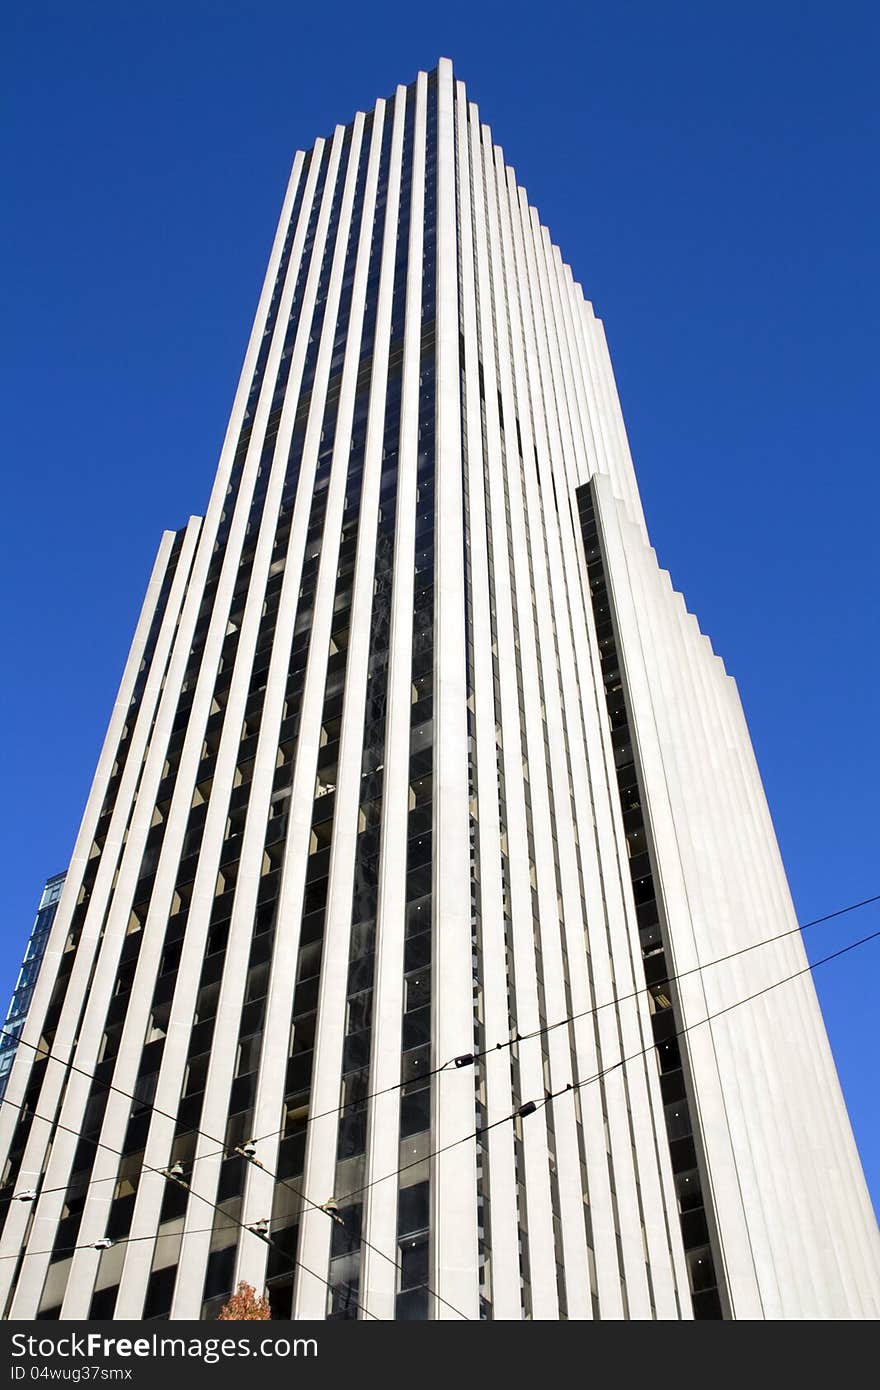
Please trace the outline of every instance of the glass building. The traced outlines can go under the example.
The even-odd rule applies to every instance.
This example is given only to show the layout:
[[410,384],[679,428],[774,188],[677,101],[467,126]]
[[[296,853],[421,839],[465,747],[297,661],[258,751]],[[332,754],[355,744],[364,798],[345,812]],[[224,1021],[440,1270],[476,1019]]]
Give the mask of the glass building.
[[48,879],[42,893],[35,921],[25,951],[23,961],[0,1038],[0,1099],[2,1099],[29,1007],[61,893],[65,875],[61,873]]
[[873,1317],[880,1311],[878,1236],[735,686],[650,548],[602,326],[448,61],[296,155],[206,515],[163,536],[0,1113],[0,1301],[8,1317],[45,1319],[214,1317],[239,1279],[267,1289],[276,1318],[509,1320]]

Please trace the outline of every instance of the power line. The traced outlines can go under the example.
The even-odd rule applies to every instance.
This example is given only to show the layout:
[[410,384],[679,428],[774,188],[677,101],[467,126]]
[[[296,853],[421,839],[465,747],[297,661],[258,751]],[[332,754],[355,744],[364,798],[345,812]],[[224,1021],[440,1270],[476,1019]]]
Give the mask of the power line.
[[[683,971],[666,976],[627,994],[617,996],[585,1010],[577,1012],[524,1034],[497,1043],[472,1055],[475,1060],[493,1052],[542,1035],[573,1022],[638,997],[647,990],[663,984],[673,983],[755,950],[879,901],[879,894],[848,905],[842,908]],[[135,1095],[56,1055],[16,1035],[5,1027],[0,1027],[0,1034],[15,1038],[18,1043],[40,1053],[47,1060],[53,1060],[100,1086],[142,1106],[143,1111],[149,1111],[176,1122],[177,1115],[163,1110],[153,1102],[142,1102]],[[347,1110],[401,1089],[416,1079],[426,1080],[447,1070],[454,1064],[455,1058],[449,1060],[409,1081],[401,1081],[330,1109],[310,1115],[303,1123],[304,1127],[320,1119],[342,1114]],[[283,1133],[283,1128],[251,1138],[255,1144]],[[203,1159],[228,1152],[228,1146],[224,1144],[212,1153],[201,1155]],[[192,1131],[220,1145],[219,1140],[198,1128]]]
[[[292,1185],[288,1180],[280,1178],[276,1173],[257,1161],[255,1165],[264,1172],[273,1181],[283,1186],[313,1210],[320,1211],[329,1216],[338,1224],[344,1226],[344,1221],[337,1215],[328,1212],[326,1206],[316,1202],[305,1194],[302,1190]],[[113,1091],[127,1099],[139,1103],[134,1095],[108,1082],[98,1080],[93,1074],[71,1064],[66,1063],[49,1051],[41,1053],[43,1056],[65,1066],[102,1086],[109,1091]],[[370,1250],[389,1263],[401,1273],[403,1268],[400,1262],[367,1240],[361,1235],[360,1244]],[[416,1288],[425,1288],[428,1293],[453,1311],[464,1320],[471,1320],[467,1315],[441,1295],[435,1291],[426,1283],[421,1283]],[[57,1123],[57,1128],[76,1134],[98,1147],[122,1157],[123,1152],[88,1136],[83,1136],[63,1125]],[[144,1111],[149,1111],[175,1121],[177,1117],[151,1103],[143,1106]],[[221,1143],[216,1137],[194,1126],[192,1132],[214,1143]],[[204,1159],[221,1154],[228,1154],[227,1146],[223,1145],[220,1149],[197,1157]],[[233,1148],[232,1155],[237,1155],[247,1162],[252,1160],[238,1148]],[[70,1183],[61,1188],[46,1189],[40,1195],[48,1195],[53,1192],[66,1191]],[[210,1200],[198,1193],[187,1184],[187,1188],[204,1201]],[[56,1122],[35,1114],[33,1118],[38,1118],[51,1125]],[[148,1171],[161,1172],[161,1170],[153,1169],[148,1165],[141,1164]],[[31,1043],[24,1043],[36,1051],[40,1050],[38,1046]],[[4,1097],[2,1103],[15,1104]],[[95,1179],[94,1182],[109,1181],[109,1177],[105,1179]],[[19,1110],[27,1108],[22,1106],[16,1106]],[[92,1186],[92,1180],[86,1186]],[[252,1229],[245,1225],[243,1229]]]
[[[654,1051],[656,1044],[652,1042],[649,1046],[629,1055],[585,1078],[569,1083],[555,1092],[549,1092],[538,1100],[525,1102],[510,1114],[479,1127],[458,1139],[423,1154],[420,1158],[341,1196],[336,1200],[344,1202],[369,1190],[380,1183],[399,1176],[411,1168],[419,1166],[428,1160],[482,1135],[499,1126],[527,1116],[558,1097],[600,1080],[612,1072]],[[816,968],[880,937],[880,930],[858,940],[747,996],[669,1035],[668,1041],[677,1038],[805,974],[811,973]]]
[[[93,1249],[102,1250],[147,1240],[174,1239],[182,1239],[183,1232],[159,1232],[138,1236],[121,1236],[117,1238],[110,1238],[108,1245],[102,1246],[97,1241],[63,1247],[54,1247],[43,1250],[21,1250],[4,1255],[0,1255],[0,1259],[15,1259],[46,1255],[68,1255],[80,1250]],[[213,1226],[209,1228],[199,1228],[185,1233],[189,1235],[202,1234],[212,1234],[217,1228]],[[46,1189],[45,1191],[62,1190],[60,1189]],[[232,1230],[232,1224],[227,1228]],[[39,1196],[45,1195],[42,1191]]]
[[[847,906],[709,961],[642,986],[630,993],[622,995],[533,1030],[528,1033],[507,1039],[470,1055],[476,1060],[497,1051],[540,1036],[577,1020],[595,1015],[601,1011],[638,997],[650,989],[659,985],[672,983],[773,943],[866,906],[880,901],[880,893]],[[345,1102],[335,1110],[329,1110],[311,1115],[303,1122],[304,1127],[320,1119],[335,1115],[341,1116],[346,1110],[401,1089],[412,1082],[401,1081],[354,1100]],[[456,1063],[456,1059],[450,1059],[440,1065],[424,1073],[417,1080],[427,1080],[447,1070]],[[252,1137],[255,1144],[284,1132],[281,1129]]]
[[[237,1156],[246,1162],[253,1162],[255,1166],[265,1173],[271,1180],[285,1188],[315,1210],[321,1211],[328,1215],[339,1225],[344,1226],[346,1222],[339,1216],[328,1212],[326,1207],[314,1202],[299,1189],[295,1187],[287,1180],[282,1178],[257,1160],[249,1159],[247,1155],[234,1149],[231,1156]],[[90,1136],[82,1135],[66,1126],[56,1122],[57,1128],[75,1135],[98,1148],[102,1148],[108,1152],[124,1158],[124,1153]],[[428,1293],[453,1311],[464,1320],[470,1320],[467,1315],[425,1283],[416,1286],[417,1289],[424,1288]],[[361,1236],[360,1243],[384,1259],[396,1269],[402,1273],[402,1265],[391,1256],[370,1243]],[[118,1178],[118,1173],[100,1178],[90,1178],[85,1185],[86,1189],[103,1182],[116,1182]],[[38,1199],[51,1194],[61,1192],[66,1192],[70,1186],[69,1182],[62,1186],[51,1188],[40,1189],[37,1195]],[[13,1107],[28,1113],[33,1113],[33,1118],[38,1119],[50,1124],[55,1123],[44,1116],[40,1116],[33,1112],[29,1112],[26,1106],[18,1105],[14,1102],[8,1101]],[[142,1163],[141,1171],[155,1172],[165,1176],[164,1171]],[[202,1200],[209,1201],[205,1196],[193,1190],[187,1182],[186,1188]],[[218,1142],[212,1136],[200,1130],[193,1131],[214,1142]],[[70,1249],[93,1248],[91,1245],[72,1247]],[[250,1231],[251,1227],[239,1222],[242,1228]],[[183,1231],[184,1235],[197,1233],[190,1231]],[[226,1148],[215,1152],[226,1153]],[[213,1156],[209,1154],[200,1156],[204,1158]],[[37,1252],[24,1251],[25,1254],[32,1254]],[[13,1258],[13,1256],[7,1255],[0,1258]],[[219,1206],[212,1203],[216,1209],[220,1210]],[[157,1111],[156,1113],[162,1114],[165,1112]],[[114,1240],[114,1244],[122,1243]]]
[[[815,968],[838,958],[880,937],[880,930],[848,944],[791,974],[756,991],[742,999],[715,1011],[704,1019],[697,1020],[671,1035],[669,1040],[683,1036],[697,1027],[721,1017],[734,1010],[806,974],[811,974]],[[613,1064],[602,1072],[560,1088],[556,1091],[548,1093],[537,1105],[545,1105],[570,1090],[578,1089],[623,1066],[652,1049],[644,1049]]]
[[575,1021],[594,1015],[603,1010],[639,997],[644,993],[665,984],[671,984],[793,935],[797,935],[809,928],[823,923],[867,905],[880,901],[880,895],[876,895],[826,915],[736,950],[712,960],[651,982],[627,994],[619,995],[592,1008],[570,1014],[562,1019],[496,1044],[473,1054],[475,1060],[507,1047],[539,1037]]
[[[469,1054],[465,1057],[450,1060],[424,1074],[420,1079],[426,1080],[446,1070],[454,1064],[461,1065],[472,1064],[480,1058],[507,1047],[511,1047],[521,1042],[531,1040],[579,1019],[593,1015],[604,1009],[611,1007],[640,996],[649,986],[645,985],[628,994],[619,996],[588,1009],[570,1015],[551,1024],[547,1024],[524,1035],[517,1035],[477,1053]],[[664,984],[672,983],[720,964],[790,936],[798,934],[802,931],[876,902],[880,900],[879,894],[849,905],[830,913],[744,947],[713,960],[666,977],[652,983],[651,988]],[[108,1081],[99,1080],[91,1073],[70,1062],[66,1062],[52,1053],[43,1051],[42,1056],[49,1060],[53,1060],[109,1091],[115,1092],[130,1101],[140,1104],[137,1097]],[[345,1110],[357,1105],[365,1105],[368,1101],[401,1089],[408,1082],[398,1082],[393,1085],[365,1096],[357,1100],[345,1103],[336,1109],[318,1113],[307,1118],[305,1125],[309,1124],[319,1119],[334,1115],[341,1116]],[[300,1189],[295,1187],[287,1180],[279,1177],[258,1161],[257,1165],[272,1180],[284,1187],[314,1210],[325,1211],[325,1207],[309,1198]],[[399,1262],[361,1237],[361,1245],[371,1250],[400,1271],[402,1267]],[[367,1190],[377,1183],[384,1181],[414,1165],[405,1165],[400,1169],[396,1170],[396,1174],[389,1174],[345,1195],[343,1200]],[[487,1129],[513,1118],[520,1112],[516,1110],[514,1114],[480,1129],[445,1147],[452,1147],[482,1133]],[[465,1320],[471,1320],[463,1312],[425,1284],[417,1286],[423,1287],[434,1297],[454,1311]],[[153,1103],[144,1104],[142,1109],[175,1121],[177,1116],[163,1110]],[[77,1136],[85,1137],[87,1141],[105,1149],[122,1157],[123,1153],[88,1136]],[[216,1137],[194,1127],[193,1132],[207,1139],[212,1143],[221,1143]],[[198,1157],[205,1159],[221,1154],[227,1154],[227,1147],[225,1144],[212,1153],[204,1154]],[[254,1138],[251,1142],[255,1144],[265,1139],[274,1137],[278,1134],[283,1133],[282,1129]],[[606,1074],[604,1071],[596,1074],[595,1078],[589,1078],[583,1082],[571,1083],[567,1089],[574,1089]],[[48,1195],[53,1192],[66,1191],[69,1183],[62,1188],[44,1189],[39,1196]],[[88,1187],[103,1181],[115,1181],[116,1175],[111,1177],[89,1180]],[[16,1040],[36,1052],[42,1051],[39,1046],[20,1039]],[[824,963],[845,952],[835,953],[818,961],[816,965]],[[809,966],[786,979],[792,979],[813,968]],[[626,1058],[606,1070],[613,1070],[632,1058]],[[0,1028],[0,1034],[12,1035],[7,1028]],[[654,1049],[650,1047],[632,1057],[643,1055]],[[248,1162],[248,1157],[233,1148],[232,1153],[237,1153]],[[709,1015],[706,1019],[698,1021],[702,1023],[707,1022],[718,1015]],[[48,1123],[55,1123],[42,1116],[34,1116]],[[147,1165],[143,1165],[147,1171],[162,1172],[157,1169],[152,1169]],[[209,1201],[201,1194],[195,1193],[202,1201]],[[545,1105],[551,1096],[543,1099],[540,1104]],[[867,937],[862,941],[869,941],[874,937]],[[56,1127],[64,1129],[68,1128],[60,1124]],[[344,1224],[339,1218],[335,1217],[339,1224]],[[744,1003],[750,1001],[747,999],[737,1002]],[[432,1152],[437,1153],[445,1151],[441,1149]],[[738,1007],[737,1003],[729,1007]],[[785,979],[776,983],[784,983]],[[768,988],[776,988],[775,984]],[[243,1225],[243,1229],[251,1229]],[[424,1162],[423,1157],[418,1163]],[[845,950],[853,949],[848,946]],[[188,1190],[192,1190],[187,1183]],[[683,1032],[690,1031],[684,1028]],[[426,1157],[431,1157],[430,1152]]]
[[[194,1196],[231,1221],[242,1230],[247,1231],[274,1249],[291,1263],[291,1269],[300,1268],[317,1279],[333,1293],[333,1287],[330,1282],[284,1250],[266,1233],[261,1233],[234,1217],[217,1203],[192,1188],[189,1183],[174,1175],[171,1171],[153,1167],[142,1162],[141,1171],[152,1172],[183,1187]],[[57,1122],[31,1112],[34,1118],[48,1123],[58,1129],[80,1138],[79,1132]],[[97,1146],[119,1157],[125,1157],[123,1152],[99,1141],[89,1139]],[[355,1298],[355,1307],[361,1307],[366,1315],[374,1320],[380,1320]],[[18,1105],[4,1097],[3,1104],[10,1104],[18,1110],[27,1110],[24,1106]],[[25,1258],[29,1252],[22,1247],[16,1255]],[[179,1234],[184,1237],[198,1232],[184,1231]],[[36,1201],[44,1194],[38,1192]],[[352,1292],[350,1286],[346,1286],[350,1295]],[[94,1248],[91,1244],[81,1248]],[[62,1189],[51,1189],[57,1191]]]
[[[299,1189],[295,1187],[287,1180],[280,1177],[274,1172],[256,1159],[248,1156],[239,1149],[233,1149],[230,1155],[239,1157],[246,1162],[251,1162],[274,1182],[284,1187],[294,1195],[298,1197],[308,1206],[329,1216],[338,1224],[344,1227],[345,1223],[337,1214],[332,1214],[328,1211],[326,1206],[315,1202]],[[55,1124],[56,1128],[75,1135],[98,1148],[102,1148],[120,1157],[125,1157],[124,1153],[90,1136],[81,1135],[68,1127],[56,1122],[49,1120],[44,1116],[38,1116],[34,1111],[32,1116],[49,1124]],[[424,1282],[414,1287],[418,1289],[424,1288],[428,1293],[453,1311],[464,1320],[471,1320],[467,1315]],[[392,1265],[398,1271],[403,1272],[402,1264],[361,1236],[360,1244],[371,1250]],[[69,1182],[61,1187],[41,1189],[38,1194],[39,1198],[53,1193],[66,1192],[70,1186]],[[100,1182],[117,1181],[117,1174],[101,1178],[92,1178],[85,1185],[87,1189]],[[157,1172],[164,1176],[164,1171],[142,1163],[141,1171]],[[214,1137],[201,1130],[193,1129],[193,1133],[199,1134],[213,1142],[218,1142]],[[186,1183],[186,1188],[203,1201],[210,1200],[197,1192]],[[27,1111],[27,1107],[10,1102],[16,1109]],[[222,1149],[215,1151],[215,1153],[228,1153],[225,1145]],[[242,1228],[250,1231],[251,1227],[239,1222]],[[209,1154],[199,1156],[204,1159],[215,1155]],[[221,1210],[216,1204],[211,1203],[217,1210]],[[156,1109],[157,1114],[166,1113]],[[127,1095],[126,1091],[119,1094]],[[186,1231],[182,1234],[192,1234]],[[49,1056],[52,1054],[43,1054]],[[332,1287],[328,1284],[328,1288]]]

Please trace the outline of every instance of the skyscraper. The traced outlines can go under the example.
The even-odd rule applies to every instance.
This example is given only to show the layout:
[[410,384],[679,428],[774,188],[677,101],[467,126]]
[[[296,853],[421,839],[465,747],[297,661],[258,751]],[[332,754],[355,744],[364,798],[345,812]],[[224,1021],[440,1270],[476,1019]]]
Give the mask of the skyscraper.
[[447,61],[295,159],[206,516],[163,536],[0,1116],[5,1211],[0,1272],[7,1316],[48,1318],[213,1317],[239,1278],[268,1289],[276,1317],[498,1319],[871,1317],[878,1313],[878,1237],[735,687],[650,549],[601,325]]
[[26,1018],[60,896],[64,878],[63,873],[48,878],[42,891],[36,917],[25,950],[23,960],[0,1039],[0,1100],[4,1093],[7,1079],[12,1066],[19,1038]]

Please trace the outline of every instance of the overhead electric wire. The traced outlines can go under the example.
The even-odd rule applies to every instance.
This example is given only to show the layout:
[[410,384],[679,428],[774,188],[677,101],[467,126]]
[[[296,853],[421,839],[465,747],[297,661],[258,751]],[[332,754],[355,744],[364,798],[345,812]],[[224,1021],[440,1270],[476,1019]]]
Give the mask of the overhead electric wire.
[[[839,958],[860,947],[880,938],[880,930],[848,944],[791,974],[760,989],[745,997],[714,1011],[705,1018],[697,1020],[670,1035],[669,1041],[680,1037],[708,1022],[713,1021],[785,984],[812,972],[817,967]],[[578,1089],[647,1053],[652,1049],[644,1049],[621,1059],[595,1075],[567,1085],[545,1095],[536,1105],[541,1106],[571,1090]]]
[[[314,1271],[276,1244],[268,1234],[261,1233],[224,1210],[220,1205],[197,1191],[185,1180],[176,1176],[170,1171],[142,1163],[140,1171],[154,1173],[185,1188],[192,1195],[208,1205],[241,1229],[250,1233],[278,1252],[294,1269],[299,1268],[317,1279],[333,1293],[333,1285],[325,1278]],[[79,1132],[67,1126],[32,1112],[34,1118],[53,1125],[57,1129],[81,1138]],[[98,1140],[88,1140],[120,1158],[125,1156],[123,1152]],[[360,1307],[367,1316],[376,1320],[380,1320],[366,1308],[365,1304],[354,1298],[355,1307]],[[23,1247],[15,1255],[24,1259],[30,1252]],[[3,1101],[22,1111],[27,1108],[7,1100],[4,1096]],[[182,1238],[190,1234],[201,1233],[183,1230],[179,1233]],[[35,1200],[38,1201],[43,1194],[37,1188]],[[80,1248],[97,1248],[93,1242]],[[47,1191],[58,1191],[63,1189],[47,1189]],[[346,1285],[350,1294],[352,1289]],[[152,1238],[158,1235],[157,1231]]]
[[[66,1255],[82,1250],[102,1250],[147,1240],[174,1239],[181,1239],[182,1231],[163,1233],[159,1232],[138,1236],[121,1236],[117,1238],[109,1238],[109,1245],[103,1246],[97,1241],[63,1247],[53,1247],[49,1249],[37,1250],[24,1249],[4,1255],[0,1255],[0,1259],[18,1259],[24,1257],[47,1255]],[[202,1234],[212,1234],[217,1228],[213,1227],[207,1228],[199,1228],[185,1233],[189,1235]],[[46,1191],[58,1190],[60,1189],[47,1189]]]
[[[646,984],[627,994],[617,996],[585,1010],[577,1012],[524,1034],[508,1038],[471,1055],[477,1059],[493,1052],[542,1035],[573,1022],[632,999],[659,985],[675,982],[713,967],[866,906],[880,901],[878,894],[849,905],[701,964]],[[452,1058],[415,1078],[398,1082],[331,1109],[311,1115],[303,1122],[304,1126],[334,1115],[342,1115],[345,1111],[401,1089],[417,1080],[426,1080],[449,1069],[456,1061]],[[138,1100],[135,1096],[111,1082],[96,1077],[94,1073],[67,1061],[16,1035],[6,1027],[0,1027],[0,1034],[15,1038],[18,1044],[28,1047],[46,1059],[55,1061],[92,1082],[131,1101]],[[139,1102],[143,1109],[175,1121],[178,1116],[163,1110],[153,1102]],[[285,1132],[281,1129],[252,1136],[251,1142],[256,1143]],[[200,1155],[202,1159],[229,1152],[229,1147],[223,1143],[214,1153]],[[193,1130],[219,1145],[221,1141],[201,1130]]]
[[[197,1159],[201,1160],[220,1154],[239,1157],[245,1162],[252,1162],[273,1181],[283,1186],[305,1204],[314,1210],[323,1212],[330,1219],[344,1226],[344,1220],[328,1212],[326,1206],[314,1201],[299,1188],[295,1187],[287,1180],[281,1178],[258,1160],[251,1159],[241,1151],[240,1145],[231,1149],[225,1143],[219,1149],[208,1154],[198,1155]],[[137,1097],[110,1082],[100,1081],[91,1073],[64,1061],[49,1051],[45,1051],[41,1054],[48,1060],[53,1060],[97,1083],[131,1101],[137,1101]],[[392,1256],[371,1243],[361,1235],[360,1244],[370,1250],[393,1266],[399,1272],[403,1271],[402,1264]],[[451,1302],[431,1288],[429,1284],[423,1282],[415,1287],[425,1289],[428,1293],[453,1311],[464,1320],[472,1320]],[[151,1102],[143,1105],[144,1112],[150,1111],[176,1122],[177,1117],[163,1110]],[[88,1136],[80,1136],[89,1142],[121,1157],[124,1156],[123,1152]],[[193,1126],[192,1132],[216,1144],[221,1144],[216,1136]],[[44,1122],[72,1133],[79,1133],[45,1117],[34,1114],[34,1118],[39,1118]],[[61,1188],[46,1189],[40,1196],[59,1191],[66,1191],[70,1183]],[[187,1184],[188,1189],[205,1201],[209,1200]],[[24,1044],[40,1052],[39,1046],[31,1043]],[[144,1164],[146,1171],[162,1172],[156,1169]],[[95,1179],[94,1183],[110,1180],[109,1176],[105,1179]],[[23,1106],[17,1106],[18,1110],[27,1109]],[[1,1103],[8,1103],[5,1096]],[[244,1229],[251,1230],[245,1224]],[[87,1187],[92,1185],[90,1181]]]
[[[806,930],[863,907],[880,901],[878,894],[746,946],[712,960],[640,986],[636,990],[575,1013],[524,1034],[511,1037],[472,1054],[475,1060],[523,1041],[532,1039],[626,1001],[638,998],[647,991],[660,985],[672,983],[711,968],[762,947],[801,933]],[[346,1110],[401,1089],[417,1080],[427,1080],[446,1071],[455,1064],[456,1059],[451,1058],[417,1078],[399,1082],[342,1104],[335,1110],[329,1110],[311,1115],[303,1122],[304,1126],[333,1115],[342,1115]],[[282,1128],[252,1138],[255,1144],[284,1132]]]
[[507,1047],[539,1037],[575,1021],[592,1016],[605,1009],[637,998],[646,992],[663,985],[677,982],[765,946],[774,943],[867,905],[880,901],[880,895],[876,895],[826,915],[751,944],[704,963],[652,981],[627,994],[620,995],[591,1008],[573,1013],[560,1020],[508,1039],[473,1054],[475,1060]]
[[[600,1080],[631,1062],[650,1055],[655,1049],[657,1043],[653,1043],[617,1061],[589,1076],[570,1083],[535,1100],[524,1102],[511,1113],[477,1128],[457,1139],[423,1154],[419,1158],[338,1197],[337,1201],[344,1202],[362,1194],[381,1183],[400,1176],[404,1172],[484,1134],[499,1126],[528,1116],[554,1099]],[[672,1041],[779,987],[815,970],[819,966],[838,958],[857,948],[880,938],[880,930],[859,939],[783,978],[670,1034],[664,1041]]]
[[[645,985],[626,995],[619,995],[589,1009],[574,1013],[552,1023],[544,1025],[526,1034],[516,1035],[476,1053],[468,1054],[466,1058],[454,1058],[414,1079],[426,1080],[447,1070],[454,1065],[472,1064],[479,1059],[499,1050],[533,1039],[579,1019],[593,1015],[604,1009],[638,997],[648,989],[679,980],[698,973],[775,942],[800,933],[807,929],[876,902],[880,900],[880,893],[847,906],[770,937],[750,944],[713,960]],[[18,1037],[17,1042],[24,1045],[41,1054],[47,1060],[53,1060],[109,1091],[115,1092],[124,1098],[142,1105],[143,1111],[148,1111],[174,1121],[177,1116],[163,1110],[154,1103],[137,1102],[137,1097],[110,1082],[96,1078],[93,1074],[42,1049],[38,1046]],[[520,1113],[519,1109],[511,1115],[495,1121],[437,1150],[431,1151],[413,1164],[404,1165],[393,1173],[376,1179],[362,1187],[345,1194],[340,1200],[344,1201],[368,1190],[373,1186],[401,1173],[433,1156],[479,1135],[494,1127],[517,1117]],[[365,1105],[368,1101],[401,1089],[411,1082],[399,1082],[354,1101],[344,1103],[335,1110],[330,1110],[309,1116],[305,1123],[309,1124],[321,1118],[340,1116],[348,1109],[356,1105]],[[827,962],[852,949],[871,940],[880,933],[875,933],[802,969],[746,999],[737,1002],[728,1008],[734,1008],[781,984],[811,971],[814,967]],[[591,1077],[575,1083],[570,1083],[560,1091],[546,1096],[539,1102],[534,1102],[535,1109],[568,1090],[574,1089],[598,1079],[629,1061],[652,1052],[653,1044],[647,1048],[615,1063]],[[313,1209],[327,1213],[325,1207],[314,1201],[288,1180],[279,1177],[257,1159],[255,1164],[272,1180],[284,1187]],[[200,1155],[199,1159],[205,1159],[221,1154],[240,1157],[246,1162],[251,1160],[237,1148],[230,1149],[224,1144],[212,1153]],[[361,1237],[361,1245],[371,1250],[399,1270],[403,1267],[394,1258]],[[425,1284],[417,1286],[423,1287],[434,1297],[454,1311],[466,1321],[470,1318]],[[122,1152],[88,1136],[78,1136],[121,1157]],[[283,1129],[252,1138],[251,1142],[255,1144],[284,1132]],[[214,1136],[193,1126],[193,1132],[219,1145],[220,1141]],[[720,1015],[712,1014],[683,1029],[683,1033]],[[44,1189],[39,1195],[48,1195],[53,1192],[66,1191],[69,1183],[62,1188]],[[93,1179],[86,1186],[116,1179],[116,1174],[105,1178]],[[54,1124],[61,1129],[68,1128],[43,1116],[33,1116],[47,1123]],[[194,1191],[187,1182],[186,1187],[202,1200],[216,1207],[209,1199]],[[15,1037],[7,1028],[0,1028],[0,1033]],[[143,1164],[145,1171],[163,1172]],[[239,1223],[243,1229],[252,1230],[249,1226]],[[3,1103],[15,1104],[4,1097]],[[671,1036],[676,1038],[682,1034],[677,1033]],[[343,1224],[339,1218],[332,1218]],[[18,1109],[27,1109],[23,1105]]]

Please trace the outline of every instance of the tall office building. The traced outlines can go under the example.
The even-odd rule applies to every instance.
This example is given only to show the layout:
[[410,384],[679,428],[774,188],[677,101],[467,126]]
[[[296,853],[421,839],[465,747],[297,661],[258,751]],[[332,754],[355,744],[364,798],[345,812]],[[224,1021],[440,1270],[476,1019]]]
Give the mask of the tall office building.
[[25,950],[23,960],[0,1037],[0,1099],[2,1099],[20,1037],[27,1015],[59,900],[65,874],[61,873],[48,878],[42,891],[35,920]]
[[5,1211],[0,1266],[5,1313],[15,1318],[211,1318],[240,1278],[269,1291],[275,1316],[301,1318],[634,1319],[864,1317],[878,1314],[878,1237],[735,688],[648,543],[602,328],[447,61],[295,159],[207,514],[162,539],[0,1117]]

